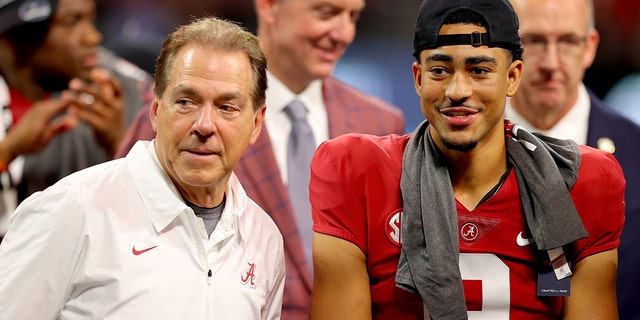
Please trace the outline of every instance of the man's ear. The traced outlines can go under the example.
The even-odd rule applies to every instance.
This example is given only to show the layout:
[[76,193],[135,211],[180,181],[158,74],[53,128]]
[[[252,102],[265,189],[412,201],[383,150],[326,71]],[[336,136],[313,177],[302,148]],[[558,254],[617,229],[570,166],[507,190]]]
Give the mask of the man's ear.
[[276,10],[278,5],[277,0],[255,0],[256,13],[259,17],[258,21],[263,21],[269,24],[275,22],[275,18],[274,10]]
[[583,67],[586,71],[593,63],[595,59],[596,54],[599,43],[599,34],[597,30],[593,29],[588,33],[584,51],[583,56]]
[[149,118],[152,125],[153,131],[157,133],[157,118],[158,118],[157,114],[159,106],[158,98],[154,98],[154,100],[152,104],[151,105],[149,113]]
[[516,60],[511,63],[508,70],[507,81],[507,96],[512,97],[516,92],[519,86],[521,78],[523,63],[521,60]]
[[414,80],[414,84],[415,90],[419,97],[421,95],[422,77],[422,72],[421,65],[418,61],[414,61],[412,65],[412,71]]
[[250,137],[249,145],[253,145],[259,136],[263,125],[263,122],[266,111],[266,104],[265,104],[257,111],[255,111],[254,120],[254,127],[251,138]]

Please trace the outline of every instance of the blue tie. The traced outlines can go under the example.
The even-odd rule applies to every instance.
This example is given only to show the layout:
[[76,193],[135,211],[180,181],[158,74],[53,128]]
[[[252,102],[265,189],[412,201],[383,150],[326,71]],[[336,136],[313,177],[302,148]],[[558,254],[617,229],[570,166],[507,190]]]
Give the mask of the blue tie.
[[292,206],[295,212],[297,226],[309,267],[312,271],[312,241],[313,237],[311,209],[309,198],[310,162],[315,150],[315,140],[310,126],[306,119],[306,110],[304,104],[298,100],[293,100],[284,110],[289,117],[292,125],[287,150],[288,184],[288,190]]

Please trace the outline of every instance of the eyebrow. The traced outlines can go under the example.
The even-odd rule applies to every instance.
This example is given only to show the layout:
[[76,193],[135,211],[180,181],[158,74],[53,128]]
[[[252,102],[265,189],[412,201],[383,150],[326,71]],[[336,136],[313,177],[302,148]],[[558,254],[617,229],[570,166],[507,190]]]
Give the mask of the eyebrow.
[[[479,56],[470,57],[465,59],[465,65],[470,65],[484,63],[490,63],[494,65],[499,64],[495,58],[483,55]],[[436,54],[429,55],[429,56],[425,58],[425,62],[432,62],[436,61],[441,62],[452,62],[453,60],[451,56],[444,54]]]
[[465,64],[467,65],[485,63],[489,63],[493,65],[497,65],[498,63],[496,59],[492,57],[486,56],[478,56],[476,57],[470,57],[465,59]]
[[425,62],[432,62],[436,61],[443,62],[450,62],[452,61],[452,57],[448,55],[443,54],[439,54],[435,53],[437,54],[432,54],[428,56],[425,58]]

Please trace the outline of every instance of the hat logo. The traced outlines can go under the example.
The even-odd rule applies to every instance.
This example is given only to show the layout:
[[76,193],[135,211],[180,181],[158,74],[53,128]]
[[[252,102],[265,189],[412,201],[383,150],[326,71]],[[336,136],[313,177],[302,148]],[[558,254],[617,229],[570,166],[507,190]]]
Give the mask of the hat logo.
[[34,22],[41,21],[47,18],[51,15],[52,9],[50,3],[46,0],[26,0],[20,7],[18,11],[18,15],[19,19],[25,22]]
[[16,0],[0,0],[0,8],[2,8],[7,5],[15,1]]

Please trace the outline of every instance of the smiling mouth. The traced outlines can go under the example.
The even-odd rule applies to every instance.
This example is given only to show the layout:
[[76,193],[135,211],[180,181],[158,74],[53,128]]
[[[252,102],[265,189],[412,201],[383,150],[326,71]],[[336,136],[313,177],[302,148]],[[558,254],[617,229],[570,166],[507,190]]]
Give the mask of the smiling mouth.
[[451,117],[458,118],[463,118],[474,114],[476,113],[464,112],[443,112],[444,115]]

